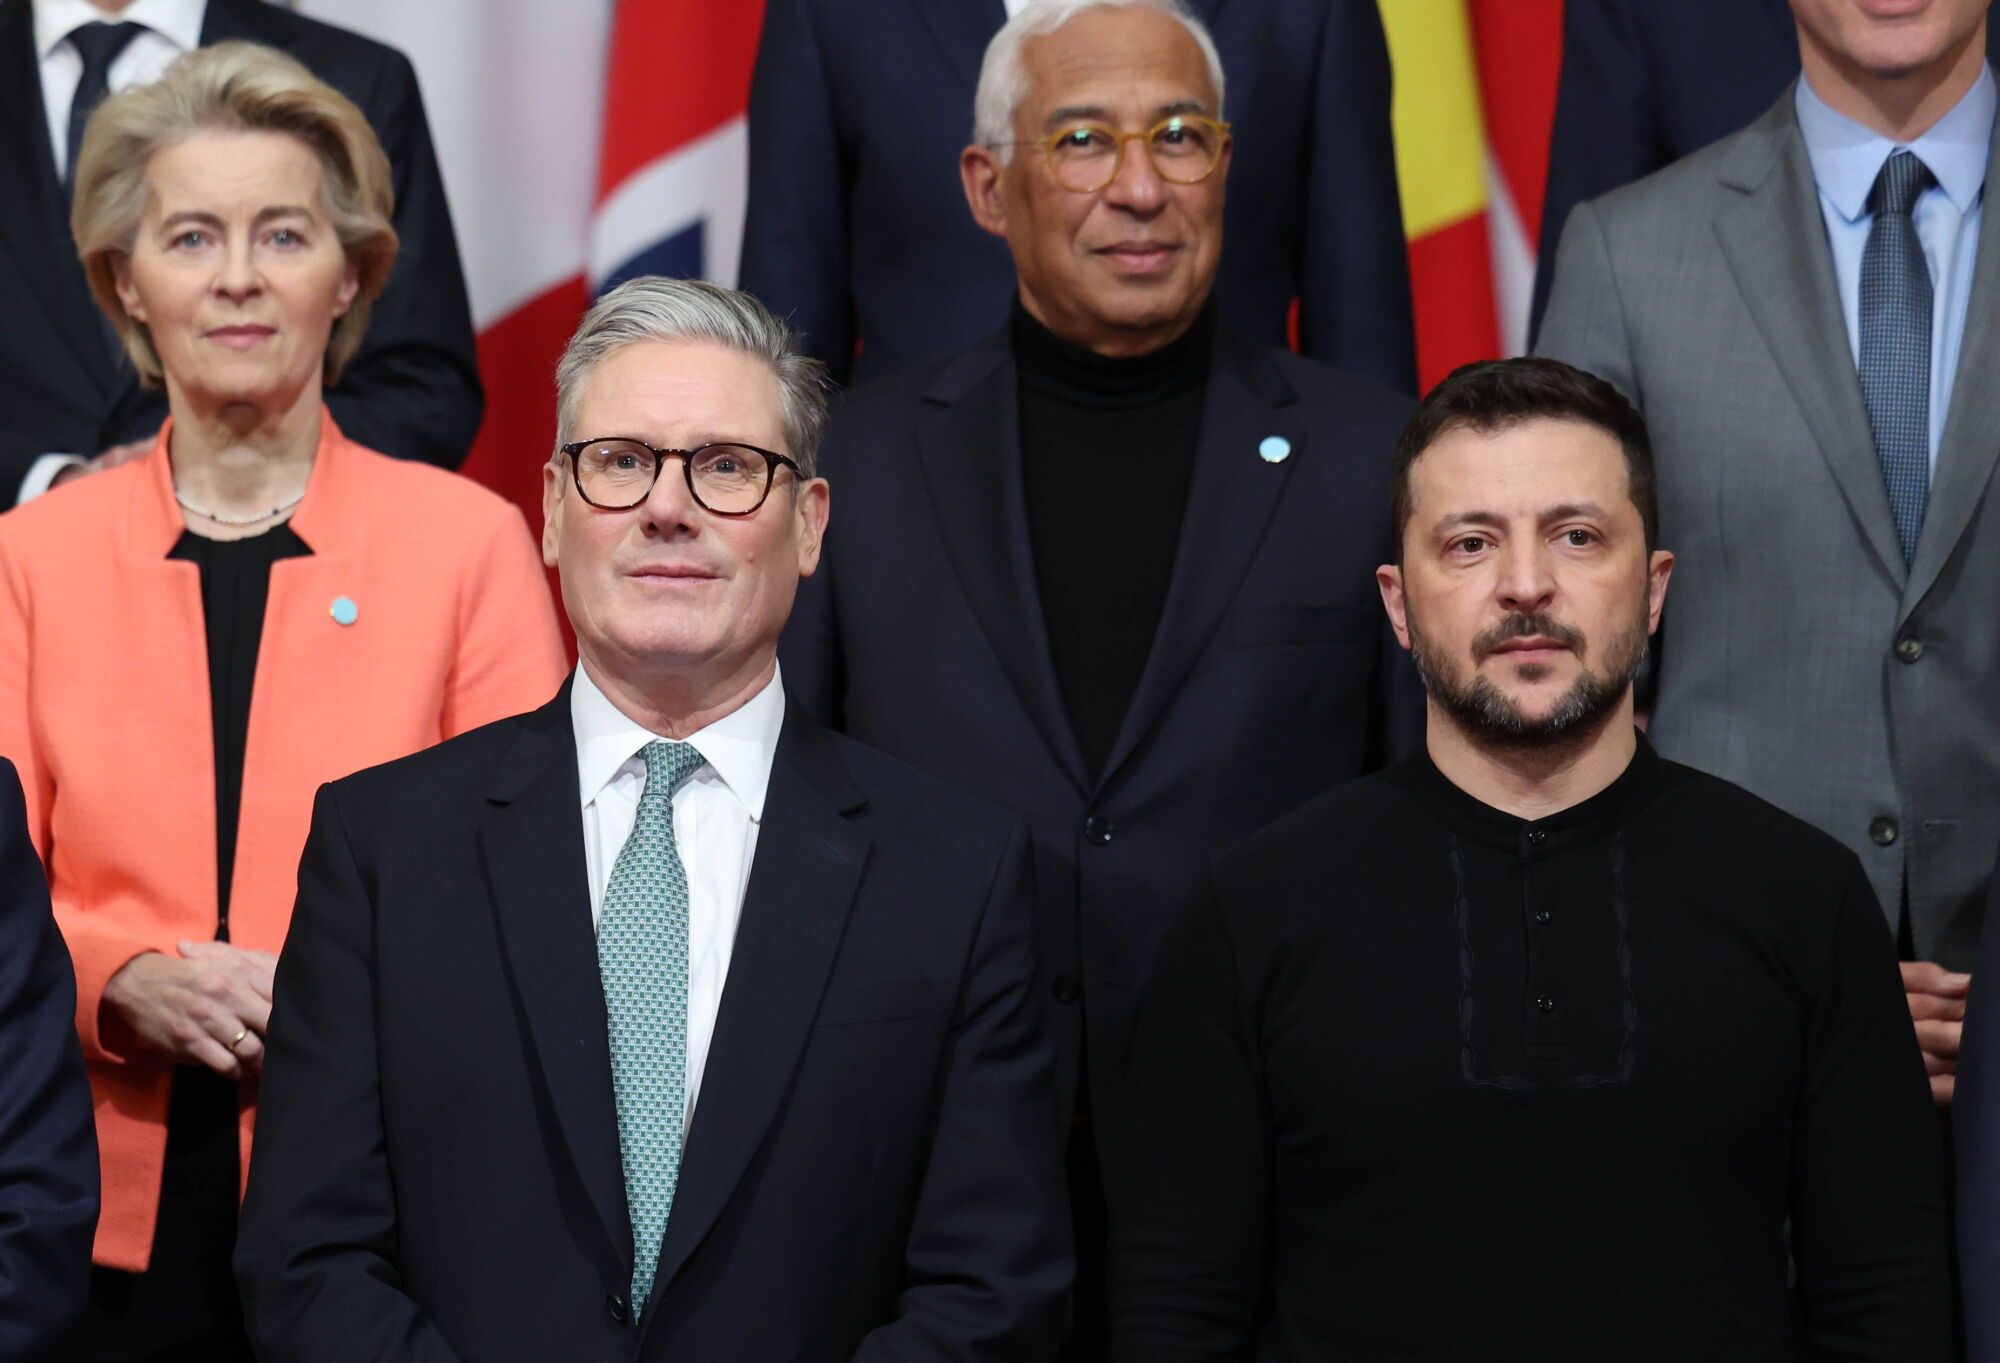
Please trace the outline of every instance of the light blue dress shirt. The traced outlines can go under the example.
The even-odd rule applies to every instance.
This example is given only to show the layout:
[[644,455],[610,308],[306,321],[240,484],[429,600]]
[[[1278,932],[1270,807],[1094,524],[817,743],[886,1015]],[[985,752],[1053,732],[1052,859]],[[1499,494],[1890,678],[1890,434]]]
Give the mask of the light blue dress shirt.
[[1795,89],[1796,112],[1818,191],[1851,349],[1858,371],[1860,346],[1860,278],[1863,254],[1873,219],[1866,206],[1882,164],[1897,150],[1910,149],[1926,164],[1937,183],[1918,198],[1912,217],[1929,268],[1933,289],[1933,325],[1929,435],[1930,465],[1933,476],[1958,364],[1970,297],[1996,106],[1996,84],[1991,69],[1984,69],[1972,88],[1934,126],[1910,143],[1897,143],[1831,109],[1801,76]]

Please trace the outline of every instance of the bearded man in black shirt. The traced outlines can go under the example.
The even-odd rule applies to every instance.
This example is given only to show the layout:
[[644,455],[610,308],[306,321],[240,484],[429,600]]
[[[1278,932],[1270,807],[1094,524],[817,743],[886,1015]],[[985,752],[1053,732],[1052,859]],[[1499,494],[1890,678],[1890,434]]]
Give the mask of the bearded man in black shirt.
[[1656,545],[1652,461],[1640,417],[1607,383],[1550,360],[1468,365],[1432,393],[1402,433],[1391,475],[1397,561],[1377,570],[1384,607],[1428,689],[1426,753],[1333,790],[1216,861],[1205,894],[1169,934],[1140,1008],[1129,1066],[1101,1113],[1110,1214],[1114,1358],[1148,1363],[1194,1360],[1621,1360],[1944,1360],[1952,1350],[1940,1147],[1888,932],[1860,863],[1834,840],[1725,782],[1658,758],[1635,728],[1630,683],[1663,607],[1674,558]]

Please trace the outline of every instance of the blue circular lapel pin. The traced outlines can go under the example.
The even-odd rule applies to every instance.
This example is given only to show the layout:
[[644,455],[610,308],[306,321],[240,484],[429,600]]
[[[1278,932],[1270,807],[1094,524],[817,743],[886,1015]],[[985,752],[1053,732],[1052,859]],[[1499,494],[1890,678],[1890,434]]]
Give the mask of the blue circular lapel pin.
[[1290,457],[1292,450],[1291,442],[1283,436],[1273,435],[1263,438],[1258,447],[1258,454],[1265,462],[1273,464],[1281,463]]
[[357,621],[359,612],[356,603],[349,597],[342,595],[334,599],[330,606],[330,615],[337,624],[344,626],[351,626]]

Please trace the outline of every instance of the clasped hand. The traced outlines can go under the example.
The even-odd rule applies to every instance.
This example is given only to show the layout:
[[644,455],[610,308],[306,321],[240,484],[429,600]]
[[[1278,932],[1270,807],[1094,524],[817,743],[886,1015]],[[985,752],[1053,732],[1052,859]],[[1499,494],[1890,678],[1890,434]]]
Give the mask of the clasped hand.
[[103,1000],[131,1030],[139,1045],[184,1064],[197,1064],[234,1079],[259,1072],[263,1056],[263,1037],[269,1021],[276,957],[270,953],[245,949],[221,942],[181,942],[178,957],[154,951],[138,956],[121,968],[106,985]]

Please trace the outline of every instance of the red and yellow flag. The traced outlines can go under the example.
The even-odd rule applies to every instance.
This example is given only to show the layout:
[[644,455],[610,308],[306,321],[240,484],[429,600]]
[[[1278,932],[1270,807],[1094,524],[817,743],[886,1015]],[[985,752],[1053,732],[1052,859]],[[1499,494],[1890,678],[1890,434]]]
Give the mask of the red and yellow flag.
[[1518,352],[1524,348],[1560,59],[1562,0],[1379,0],[1395,78],[1392,110],[1401,203],[1410,253],[1420,384],[1426,390],[1459,363]]

